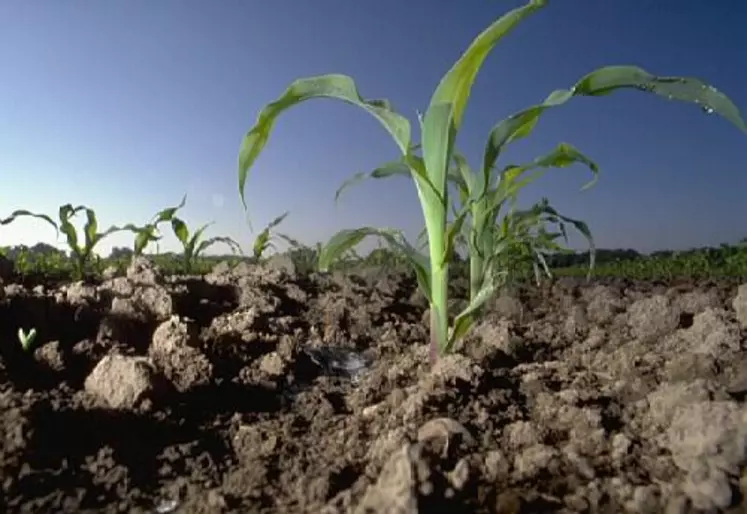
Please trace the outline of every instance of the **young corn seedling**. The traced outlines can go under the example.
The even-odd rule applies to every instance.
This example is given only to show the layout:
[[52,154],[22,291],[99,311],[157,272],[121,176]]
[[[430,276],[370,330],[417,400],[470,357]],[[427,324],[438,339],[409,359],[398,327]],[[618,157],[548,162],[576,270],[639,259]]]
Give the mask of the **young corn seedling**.
[[410,121],[394,111],[389,101],[363,99],[353,79],[346,75],[332,74],[295,80],[278,99],[263,108],[256,123],[244,137],[239,153],[238,178],[239,192],[245,208],[244,188],[250,169],[266,144],[278,116],[288,108],[314,98],[333,98],[359,107],[377,119],[393,138],[401,154],[395,166],[386,166],[378,173],[383,176],[401,175],[403,169],[415,182],[425,223],[428,241],[428,260],[419,254],[405,239],[400,231],[368,227],[338,232],[321,251],[320,266],[324,269],[342,251],[355,246],[367,236],[379,236],[406,254],[417,276],[419,285],[430,304],[430,341],[432,358],[450,351],[455,341],[464,335],[474,320],[473,315],[495,292],[495,259],[480,257],[474,263],[482,269],[474,269],[476,292],[466,308],[456,316],[450,328],[447,305],[449,267],[455,240],[469,216],[471,220],[471,238],[479,245],[493,230],[480,231],[499,206],[490,192],[491,179],[498,158],[508,144],[530,135],[543,113],[577,96],[603,96],[622,89],[634,89],[664,97],[698,104],[706,113],[718,113],[745,132],[747,127],[738,110],[729,98],[714,88],[695,78],[658,77],[636,66],[610,66],[591,71],[570,88],[553,91],[544,101],[521,111],[500,122],[490,131],[479,172],[468,179],[474,184],[469,198],[464,198],[461,208],[449,220],[449,169],[454,153],[454,142],[461,125],[472,86],[485,59],[498,42],[525,19],[546,6],[548,0],[532,0],[496,20],[477,37],[439,83],[420,122],[421,134],[420,153],[412,140]]
[[[595,183],[599,170],[594,162],[569,144],[562,143],[549,153],[526,164],[505,166],[499,173],[492,173],[494,164],[478,173],[473,172],[464,157],[455,150],[452,155],[453,165],[446,179],[455,186],[459,200],[451,207],[457,220],[466,209],[468,213],[461,226],[461,233],[455,237],[467,248],[469,261],[470,291],[470,302],[476,301],[483,290],[491,295],[519,263],[504,262],[503,258],[517,251],[528,251],[536,260],[532,262],[536,270],[538,260],[549,271],[540,250],[543,244],[548,244],[546,235],[541,242],[539,238],[545,224],[549,222],[560,224],[561,232],[565,235],[565,223],[571,223],[588,241],[593,249],[593,238],[585,223],[561,215],[551,207],[547,201],[540,202],[527,211],[519,211],[515,208],[519,192],[552,168],[564,168],[577,163],[585,164],[593,174],[593,179],[581,189],[586,189]],[[473,324],[472,317],[460,317],[461,325],[454,325],[456,340]],[[499,215],[506,205],[510,208],[499,222]],[[473,314],[479,314],[478,307]]]
[[[536,283],[540,285],[542,272],[548,279],[553,276],[546,259],[550,254],[574,253],[557,242],[561,237],[568,245],[566,223],[570,224],[587,239],[590,248],[589,271],[586,276],[588,280],[595,263],[595,249],[592,235],[585,223],[562,215],[550,206],[548,199],[544,198],[527,210],[513,210],[503,218],[497,227],[496,236],[496,248],[498,249],[499,265],[502,269],[507,269],[513,264],[517,265],[530,263]],[[548,232],[547,224],[556,224],[559,232]],[[500,253],[504,248],[505,254]]]
[[321,243],[316,243],[315,247],[303,244],[287,235],[279,234],[277,235],[288,244],[289,248],[286,253],[290,258],[299,272],[303,274],[310,273],[318,268],[318,255],[321,248]]
[[[120,227],[112,225],[103,232],[98,232],[98,222],[94,210],[82,205],[74,207],[70,203],[60,207],[59,211],[60,229],[65,235],[67,243],[70,248],[73,261],[73,274],[76,279],[83,279],[91,263],[99,258],[93,252],[95,247],[105,238],[117,232],[129,231],[138,234],[143,228],[130,224]],[[70,220],[80,211],[85,211],[86,219],[83,229],[84,240],[81,246],[76,229]]]
[[[549,277],[550,273],[543,252],[562,250],[555,240],[562,236],[567,240],[566,223],[572,224],[589,242],[593,265],[594,247],[591,232],[584,222],[561,215],[544,199],[529,209],[522,211],[515,208],[519,192],[552,168],[564,168],[576,163],[586,164],[592,172],[594,178],[581,189],[587,189],[595,183],[599,170],[595,163],[568,143],[559,144],[552,152],[527,164],[505,166],[500,173],[474,173],[462,154],[454,150],[452,154],[452,164],[447,173],[447,182],[456,189],[458,200],[452,206],[453,216],[458,219],[460,210],[469,205],[469,214],[461,226],[461,232],[455,236],[455,247],[465,248],[468,254],[470,283],[470,299],[474,300],[487,282],[493,290],[508,279],[524,261],[523,257],[529,257],[538,282],[540,265]],[[358,173],[342,185],[334,196],[337,200],[345,188],[367,178],[377,179],[409,174],[409,170],[396,160],[370,173]],[[557,224],[562,232],[556,235],[547,233],[544,227],[548,223]],[[427,245],[427,232],[424,228],[418,238]],[[510,209],[500,221],[498,216],[507,204]],[[490,180],[487,188],[481,181],[486,177]]]
[[142,227],[136,227],[132,225],[127,225],[127,227],[134,231],[136,235],[134,243],[133,253],[136,256],[142,255],[145,248],[151,243],[160,241],[162,237],[158,235],[158,225],[166,222],[170,222],[174,219],[176,212],[184,206],[186,202],[186,195],[184,195],[180,203],[176,206],[167,208],[160,211],[155,215],[149,223]]
[[257,237],[253,245],[253,256],[255,260],[259,261],[267,250],[275,247],[271,240],[272,236],[271,231],[281,223],[282,223],[289,213],[285,211],[285,213],[271,221],[268,225]]
[[202,239],[203,232],[213,223],[206,224],[199,228],[192,235],[184,221],[177,217],[172,217],[171,222],[172,228],[175,235],[183,247],[183,264],[185,273],[191,273],[200,255],[208,248],[218,243],[223,243],[228,245],[234,253],[242,253],[240,246],[238,243],[229,237],[224,237],[220,236],[207,239]]
[[[116,232],[129,231],[137,233],[143,229],[130,224],[123,227],[112,226],[103,232],[98,232],[98,224],[95,212],[91,208],[81,205],[74,208],[70,203],[60,206],[58,213],[59,225],[48,216],[34,213],[24,210],[18,210],[11,214],[11,218],[29,216],[45,220],[53,226],[57,232],[62,231],[66,238],[67,243],[70,249],[72,262],[74,279],[79,280],[84,278],[92,262],[99,258],[92,252],[97,244],[106,237]],[[81,246],[76,229],[71,220],[79,211],[86,211],[86,222],[83,229],[84,241]]]
[[391,270],[395,270],[403,265],[408,265],[407,261],[401,254],[394,252],[389,248],[379,244],[364,260],[365,264],[382,269],[386,271]]
[[[314,247],[305,245],[294,239],[284,234],[275,234],[289,244],[288,254],[294,263],[298,271],[303,274],[318,270],[318,260],[323,247],[322,243],[315,243]],[[335,260],[335,269],[345,269],[355,266],[361,260],[359,255],[351,248],[349,251],[342,254]]]
[[20,343],[24,351],[29,351],[33,346],[37,336],[37,332],[36,328],[32,328],[28,333],[22,328],[19,328],[17,335]]

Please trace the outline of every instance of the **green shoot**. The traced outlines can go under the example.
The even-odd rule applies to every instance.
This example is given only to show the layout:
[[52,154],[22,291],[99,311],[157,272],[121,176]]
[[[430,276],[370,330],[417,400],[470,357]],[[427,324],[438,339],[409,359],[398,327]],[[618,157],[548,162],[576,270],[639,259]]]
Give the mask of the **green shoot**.
[[267,250],[275,247],[271,240],[272,235],[271,231],[281,223],[282,223],[289,213],[285,211],[285,213],[272,220],[268,225],[257,237],[253,245],[253,256],[255,260],[259,261]]
[[[137,233],[141,229],[132,225],[122,227],[112,226],[103,232],[98,232],[98,224],[95,212],[91,209],[83,205],[74,207],[70,204],[64,204],[58,210],[59,225],[46,215],[33,213],[26,210],[18,210],[11,213],[10,217],[0,221],[3,225],[20,217],[34,217],[46,221],[54,227],[58,234],[61,230],[65,236],[67,244],[70,249],[73,262],[73,277],[77,280],[83,279],[89,267],[97,258],[93,252],[97,244],[106,237],[116,232],[129,231]],[[71,220],[79,211],[86,211],[86,222],[83,229],[84,237],[84,243],[80,244],[76,229]]]
[[37,330],[33,327],[27,334],[23,328],[19,328],[18,333],[18,338],[21,345],[24,351],[29,351],[32,347],[36,339],[37,335]]
[[242,253],[239,244],[229,237],[215,237],[207,239],[202,239],[203,233],[212,223],[206,224],[199,228],[192,235],[183,220],[174,216],[171,220],[171,225],[175,235],[183,247],[183,258],[184,272],[191,273],[200,255],[208,248],[218,243],[223,243],[228,245],[234,253]]
[[164,209],[158,212],[147,225],[140,227],[136,227],[132,225],[125,226],[134,231],[136,235],[134,246],[134,255],[141,255],[146,247],[152,242],[158,242],[162,237],[155,234],[158,232],[158,224],[166,222],[170,222],[174,219],[176,212],[184,206],[186,201],[186,195],[184,195],[181,201],[177,206]]
[[[589,246],[589,271],[586,278],[589,279],[595,263],[595,245],[590,231],[585,223],[562,215],[550,206],[547,199],[545,198],[527,210],[513,210],[505,216],[497,228],[495,247],[499,260],[499,267],[511,273],[513,269],[528,261],[531,265],[536,283],[540,284],[542,272],[549,278],[553,277],[547,262],[547,257],[553,254],[572,252],[567,248],[559,244],[557,240],[562,238],[567,245],[568,243],[566,224],[570,224],[587,239]],[[559,232],[548,232],[547,224],[557,225]],[[505,254],[500,253],[505,249]]]

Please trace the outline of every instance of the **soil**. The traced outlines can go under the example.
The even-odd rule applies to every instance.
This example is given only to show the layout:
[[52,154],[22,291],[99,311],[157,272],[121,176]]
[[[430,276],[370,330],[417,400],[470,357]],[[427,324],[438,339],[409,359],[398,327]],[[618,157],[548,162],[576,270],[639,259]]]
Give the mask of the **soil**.
[[[431,366],[427,344],[427,305],[409,274],[368,269],[344,275],[296,273],[291,262],[278,258],[265,265],[220,266],[204,277],[164,277],[148,260],[136,259],[125,275],[96,283],[16,284],[6,275],[0,298],[0,512],[297,513],[617,513],[747,512],[747,286],[737,281],[642,283],[625,280],[554,280],[539,287],[517,286],[498,297],[458,351]],[[25,352],[18,342],[17,328],[38,329],[37,347]],[[452,294],[464,298],[466,283],[456,283]]]

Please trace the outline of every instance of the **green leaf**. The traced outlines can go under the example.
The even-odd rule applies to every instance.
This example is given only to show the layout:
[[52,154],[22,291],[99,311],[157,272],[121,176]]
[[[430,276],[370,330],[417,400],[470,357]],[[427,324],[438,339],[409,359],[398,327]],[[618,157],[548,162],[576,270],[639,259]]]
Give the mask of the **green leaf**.
[[[527,164],[517,166],[512,164],[503,169],[499,175],[499,186],[488,193],[488,197],[485,208],[485,216],[494,220],[506,199],[515,198],[522,189],[539,178],[552,168],[564,168],[576,163],[585,164],[592,173],[592,180],[582,186],[582,190],[588,189],[596,183],[599,173],[599,167],[595,162],[570,144],[562,143],[547,154],[537,158]],[[526,176],[530,172],[535,172]]]
[[137,231],[134,231],[127,227],[119,227],[113,225],[101,233],[96,233],[93,240],[93,246],[102,240],[106,237],[114,233],[124,231],[131,231],[137,233]]
[[[455,112],[452,104],[448,103],[431,104],[426,113],[423,128],[423,159],[427,176],[435,191],[425,187],[421,184],[420,177],[415,177],[425,217],[426,226],[440,218],[445,222],[447,207],[447,171],[456,134],[456,125],[453,117]],[[429,226],[429,236],[435,235]]]
[[203,251],[212,246],[219,243],[223,243],[227,245],[231,250],[233,254],[242,253],[240,246],[236,241],[229,237],[221,236],[210,238],[202,241],[198,246],[196,250],[193,255],[195,257],[201,255]]
[[[544,255],[539,251],[534,251],[536,259],[540,261],[543,270],[548,278],[552,278],[552,274],[547,263]],[[537,268],[536,263],[533,262],[534,269],[537,282],[539,282],[538,272]]]
[[192,239],[200,239],[205,230],[215,223],[214,222],[210,222],[210,223],[205,224],[196,230],[192,237]]
[[152,224],[147,225],[144,227],[137,227],[132,224],[128,224],[123,228],[129,229],[136,233],[136,236],[134,246],[134,255],[141,255],[149,243],[161,240],[163,238],[155,235],[156,227]]
[[56,222],[52,218],[47,215],[43,214],[38,214],[27,210],[21,209],[12,212],[8,217],[4,219],[0,219],[0,225],[6,225],[12,222],[17,218],[22,217],[31,217],[43,220],[52,225],[59,236],[59,228]]
[[269,223],[267,227],[257,236],[253,245],[253,253],[255,258],[259,259],[268,248],[273,247],[270,241],[271,235],[271,230],[283,222],[289,213],[286,211],[285,213],[277,217]]
[[479,290],[473,297],[466,308],[456,316],[449,340],[447,351],[452,347],[454,343],[464,337],[474,323],[474,319],[473,315],[479,311],[488,300],[493,297],[499,286],[498,282],[494,278],[493,274],[488,272]]
[[[407,175],[411,176],[416,183],[416,186],[421,185],[440,199],[442,196],[426,174],[425,167],[422,157],[413,153],[409,153],[397,160],[388,162],[370,172],[360,172],[347,179],[338,189],[335,194],[335,202],[338,202],[341,195],[344,190],[367,179],[381,179]],[[416,145],[411,148],[411,150],[415,148],[420,145]]]
[[[471,88],[484,61],[488,55],[501,39],[507,35],[526,18],[547,4],[547,0],[532,0],[527,5],[514,9],[498,19],[474,39],[472,43],[450,70],[441,80],[430,101],[429,110],[435,105],[444,104],[452,105],[454,126],[457,130],[461,125],[464,112],[471,92]],[[427,125],[428,112],[426,112],[424,125]]]
[[361,172],[357,173],[348,179],[339,187],[335,193],[335,202],[338,202],[339,198],[344,190],[367,179],[378,179],[389,178],[395,176],[410,176],[411,171],[407,164],[401,159],[388,162],[370,172]]
[[466,204],[470,195],[476,190],[478,184],[475,181],[476,176],[469,165],[467,160],[462,154],[453,149],[452,155],[455,171],[453,168],[448,171],[448,181],[456,186],[460,196],[460,203]]
[[174,216],[178,210],[184,207],[186,201],[187,195],[185,194],[182,199],[179,205],[172,207],[164,209],[156,214],[153,222],[156,226],[158,223],[171,221]]
[[[567,242],[566,223],[571,225],[584,236],[589,245],[590,262],[588,277],[594,268],[596,251],[593,237],[587,224],[580,220],[574,219],[563,215],[550,205],[546,197],[526,210],[515,210],[506,215],[502,221],[502,230],[498,236],[498,243],[493,246],[496,257],[512,249],[528,249],[542,265],[546,273],[550,273],[543,256],[543,252],[556,252],[566,250],[554,241],[561,237]],[[560,232],[547,232],[545,226],[548,222],[559,226]],[[536,233],[531,231],[537,229]]]
[[283,240],[293,249],[310,249],[302,244],[297,240],[285,234],[278,233],[276,236]]
[[92,209],[86,207],[85,212],[86,210],[87,221],[84,227],[85,245],[85,250],[89,252],[97,241],[97,221],[95,213]]
[[729,121],[742,131],[747,133],[747,126],[735,104],[725,95],[715,88],[696,78],[676,77],[658,77],[638,67],[632,66],[608,66],[596,70],[583,77],[569,90],[562,89],[552,92],[543,103],[528,108],[513,115],[497,124],[490,133],[484,154],[483,165],[485,170],[493,168],[497,158],[507,144],[530,134],[536,125],[541,114],[548,109],[562,105],[575,96],[603,96],[622,89],[634,89],[655,94],[671,100],[677,100],[696,104],[708,114],[717,113]]
[[[442,78],[430,101],[429,106],[421,123],[423,152],[427,176],[435,188],[439,198],[433,196],[418,183],[418,188],[427,228],[430,238],[443,237],[440,233],[446,220],[448,191],[447,186],[448,168],[451,161],[454,141],[462,122],[465,109],[476,77],[486,58],[499,41],[518,25],[522,20],[544,6],[546,1],[533,1],[502,16],[476,37],[460,58]],[[443,245],[438,245],[438,251],[443,250]],[[431,255],[432,260],[442,256]],[[432,252],[435,246],[432,240],[431,245]]]
[[321,271],[327,271],[331,266],[333,262],[355,247],[368,237],[377,237],[386,241],[388,245],[401,252],[415,272],[419,286],[430,303],[431,291],[429,273],[429,267],[427,259],[408,243],[400,231],[392,229],[385,229],[369,227],[362,227],[357,229],[348,229],[340,231],[331,238],[322,248],[318,258],[318,266]]
[[469,212],[468,208],[464,207],[458,214],[453,222],[447,225],[446,237],[444,254],[442,258],[441,266],[442,266],[451,261],[453,253],[455,250],[455,240],[462,232],[463,227],[467,219]]
[[288,215],[289,215],[289,211],[288,210],[271,221],[265,229],[269,231],[273,229],[283,222]]
[[182,245],[186,247],[189,243],[189,232],[188,228],[184,222],[179,218],[174,217],[171,221],[172,228],[175,235]]
[[561,226],[565,235],[565,230],[562,224],[562,222],[569,223],[580,233],[584,236],[589,246],[589,254],[590,258],[589,263],[589,271],[586,278],[590,278],[592,272],[595,265],[596,249],[593,236],[587,224],[581,220],[576,219],[565,216],[557,212],[553,207],[548,204],[545,198],[544,208],[544,212],[553,215],[561,220]]
[[204,225],[197,229],[190,239],[187,246],[185,250],[185,256],[188,256],[188,258],[195,258],[199,255],[200,251],[200,247],[197,243],[202,240],[202,235],[208,227],[212,225],[212,222]]
[[182,198],[181,202],[176,206],[166,208],[156,213],[153,217],[151,222],[141,227],[136,226],[130,223],[122,227],[122,230],[127,230],[136,234],[133,251],[135,255],[141,255],[148,244],[161,240],[163,237],[155,235],[158,230],[158,224],[165,222],[171,222],[177,211],[185,205],[187,195],[185,194]]
[[581,189],[585,190],[593,186],[598,179],[599,172],[599,168],[596,163],[570,144],[564,143],[560,143],[554,150],[547,154],[534,160],[532,163],[524,167],[527,170],[534,168],[565,168],[577,163],[585,164],[590,170],[593,176],[592,180],[584,185]]
[[408,153],[411,142],[411,128],[408,120],[394,111],[389,102],[385,100],[366,100],[361,96],[353,79],[348,76],[339,74],[330,74],[295,80],[277,100],[266,105],[260,113],[257,121],[244,137],[239,154],[238,170],[239,180],[239,190],[243,205],[246,209],[244,190],[250,169],[267,143],[274,124],[281,113],[293,106],[314,98],[327,98],[336,99],[360,107],[376,118],[392,136],[403,155]]
[[83,248],[79,247],[77,231],[70,221],[71,217],[81,210],[85,209],[85,206],[78,206],[74,208],[71,204],[64,204],[59,209],[60,229],[65,234],[68,245],[73,253],[77,256],[83,255]]

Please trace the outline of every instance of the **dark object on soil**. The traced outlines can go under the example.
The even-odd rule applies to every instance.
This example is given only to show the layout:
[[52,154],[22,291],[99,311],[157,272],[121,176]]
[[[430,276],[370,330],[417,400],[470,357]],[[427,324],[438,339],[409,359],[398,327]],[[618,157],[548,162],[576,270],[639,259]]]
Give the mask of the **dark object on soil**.
[[324,346],[325,347],[312,348],[308,347],[303,349],[304,352],[312,361],[323,369],[325,374],[336,376],[341,376],[349,378],[355,381],[359,379],[369,368],[371,364],[371,359],[359,352],[349,349],[340,347]]

